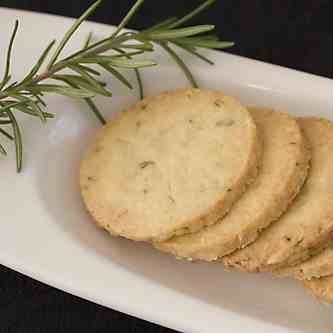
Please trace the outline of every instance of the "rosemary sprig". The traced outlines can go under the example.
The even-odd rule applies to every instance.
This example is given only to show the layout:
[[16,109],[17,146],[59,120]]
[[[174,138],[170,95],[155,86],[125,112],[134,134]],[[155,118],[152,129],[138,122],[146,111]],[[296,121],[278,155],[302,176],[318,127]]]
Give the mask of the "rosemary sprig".
[[212,25],[195,26],[194,27],[175,29],[192,19],[216,1],[214,0],[206,0],[200,5],[188,14],[181,18],[173,17],[169,18],[162,22],[157,24],[154,26],[143,31],[143,35],[141,40],[159,44],[172,58],[184,73],[190,83],[193,87],[197,87],[198,85],[193,75],[185,63],[180,57],[168,44],[173,44],[182,49],[188,52],[211,65],[215,64],[211,60],[200,54],[196,48],[221,49],[229,48],[233,46],[234,42],[223,42],[213,35],[201,34],[213,31],[216,27]]
[[[208,63],[213,63],[197,51],[198,48],[220,49],[232,46],[232,43],[221,42],[213,35],[208,34],[214,29],[213,25],[182,26],[212,4],[216,0],[206,0],[188,14],[181,18],[172,17],[140,32],[123,31],[130,20],[142,5],[145,0],[137,0],[112,34],[100,40],[93,41],[92,32],[88,35],[82,48],[62,59],[61,54],[82,23],[98,8],[103,0],[97,0],[71,26],[57,45],[55,40],[48,44],[32,68],[21,81],[13,81],[11,76],[12,54],[15,39],[20,22],[16,21],[10,40],[6,57],[4,74],[0,84],[0,135],[15,142],[17,171],[21,171],[23,144],[18,114],[22,113],[39,118],[44,123],[54,116],[46,111],[47,106],[44,95],[51,93],[84,100],[102,124],[106,122],[93,100],[96,95],[112,97],[112,93],[108,88],[106,83],[100,79],[101,71],[105,71],[110,74],[132,90],[132,85],[129,81],[118,69],[131,69],[135,71],[141,99],[144,94],[139,69],[156,65],[156,61],[136,57],[154,51],[156,45],[161,46],[175,61],[185,74],[192,86],[197,87],[198,85],[190,70],[183,59],[178,55],[173,46],[180,48]],[[4,146],[0,142],[0,153],[7,154]],[[12,134],[8,133],[5,126],[12,126]]]

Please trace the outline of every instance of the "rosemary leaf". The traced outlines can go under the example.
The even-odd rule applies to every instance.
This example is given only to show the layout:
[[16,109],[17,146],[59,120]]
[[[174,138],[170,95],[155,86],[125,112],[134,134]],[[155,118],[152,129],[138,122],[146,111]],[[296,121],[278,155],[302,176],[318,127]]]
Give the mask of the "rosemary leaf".
[[49,118],[54,118],[54,115],[51,113],[41,111],[39,111],[43,113],[42,114],[41,116],[38,111],[36,112],[35,110],[24,105],[17,105],[14,109],[26,114],[29,115],[41,118],[41,119],[44,123],[46,119]]
[[132,85],[131,84],[126,78],[125,76],[124,76],[118,71],[112,67],[107,64],[101,63],[100,66],[106,70],[106,71],[110,73],[114,76],[121,82],[126,86],[131,89],[133,89]]
[[86,56],[92,56],[90,55],[100,54],[112,49],[114,47],[116,47],[120,45],[126,41],[133,39],[131,35],[136,35],[138,34],[127,32],[129,33],[125,33],[113,38],[109,37],[105,38],[101,40],[91,44],[90,46],[85,49],[82,49],[72,54],[64,59],[58,64],[59,66],[64,63],[65,63],[70,60],[75,59]]
[[43,113],[46,119],[47,118],[51,118],[49,119],[55,118],[55,115],[52,113],[46,112],[44,111]]
[[84,87],[88,89],[89,89],[89,85],[98,93],[104,96],[110,97],[113,94],[106,89],[102,87],[106,85],[104,82],[97,81],[93,76],[92,76],[88,73],[80,68],[81,67],[70,66],[69,68],[71,69],[80,75],[81,75],[81,78],[86,81],[88,85],[86,86]]
[[188,52],[202,60],[207,63],[211,65],[214,65],[214,62],[209,59],[196,51],[197,50],[193,47],[187,46],[188,45],[183,45],[180,43],[174,42],[175,45],[182,49],[183,49]]
[[120,54],[104,55],[98,55],[87,57],[83,57],[82,59],[74,60],[71,61],[72,64],[89,64],[108,63],[118,58],[131,58],[131,57],[139,55],[143,53],[143,51],[135,51],[133,52],[124,53]]
[[208,32],[214,29],[216,27],[213,25],[199,25],[197,26],[184,28],[176,29],[165,30],[159,31],[155,31],[148,33],[143,34],[143,37],[147,37],[150,39],[159,41],[176,39],[191,36],[197,35],[203,33]]
[[[10,140],[14,140],[14,137],[6,131],[0,128],[0,132]],[[10,120],[9,124],[13,123],[11,121]]]
[[[13,88],[13,87],[17,85],[17,83],[19,82],[16,81],[12,82],[8,87],[7,86],[5,90],[8,91]],[[6,83],[4,84],[6,84],[10,81],[11,77],[11,75],[9,75]]]
[[81,16],[82,17],[78,18],[67,32],[61,41],[50,61],[47,68],[50,69],[57,60],[60,54],[72,36],[82,23],[95,11],[100,4],[101,4],[102,0],[98,0],[90,6]]
[[[103,96],[110,97],[112,96],[112,93],[103,88],[102,84],[93,84],[85,79],[85,78],[78,76],[66,74],[67,75],[54,75],[53,74],[52,79],[64,82],[71,86],[76,86],[75,90],[80,90],[82,89],[86,91],[90,91],[96,94],[99,94]],[[88,96],[91,97],[93,96]]]
[[217,41],[209,39],[203,38],[190,37],[186,38],[180,38],[176,40],[179,44],[192,46],[197,47],[213,49],[223,49],[231,47],[235,44],[232,42]]
[[[6,150],[5,149],[1,143],[0,145],[0,152],[1,154],[6,156],[7,154]],[[1,128],[0,130],[1,132]]]
[[84,99],[87,104],[93,112],[97,118],[98,118],[102,125],[105,125],[106,123],[106,121],[99,110],[96,105],[91,98],[86,98]]
[[180,68],[184,73],[188,80],[192,86],[192,87],[196,88],[199,86],[198,85],[195,79],[187,66],[184,62],[178,55],[178,54],[171,49],[166,43],[160,43],[160,46],[167,52]]
[[93,35],[92,31],[91,33],[90,31],[84,43],[83,49],[84,49],[88,48],[91,42]]
[[148,60],[139,60],[137,61],[125,59],[113,59],[108,63],[112,66],[123,68],[140,68],[149,67],[157,65],[158,64],[154,61]]
[[150,42],[146,41],[140,44],[122,44],[121,47],[123,49],[133,49],[145,51],[150,52],[154,51],[154,47],[153,46]]
[[100,72],[98,72],[98,71],[91,68],[90,67],[78,64],[73,65],[69,66],[72,68],[73,67],[77,68],[94,75],[99,76],[100,76]]
[[47,105],[40,96],[36,95],[33,96],[36,98],[38,103],[45,107],[47,106]]
[[2,104],[0,107],[0,112],[1,114],[5,114],[12,108],[22,105],[26,104],[27,103],[22,101],[18,102],[13,102],[11,101],[9,102],[4,105]]
[[[9,75],[5,78],[4,79],[1,84],[4,88],[11,79],[11,75]],[[10,88],[11,86],[16,84],[17,82],[13,83],[8,87]]]
[[15,95],[14,97],[21,103],[16,105],[17,106],[13,106],[13,109],[16,109],[24,113],[35,116],[39,117],[44,124],[47,120],[45,114],[39,106],[39,100],[34,100],[31,98],[25,96],[19,95]]
[[139,91],[139,95],[140,99],[143,99],[144,97],[143,85],[139,69],[136,68],[134,69],[136,77],[138,83]]
[[159,30],[166,28],[170,29],[170,24],[176,21],[177,21],[177,17],[171,17],[155,25],[150,28],[144,30],[144,33],[148,33],[152,31]]
[[127,24],[140,7],[143,4],[144,0],[137,0],[136,2],[123,19],[118,26],[115,32],[111,35],[112,38],[118,35],[118,34]]
[[[144,53],[144,51],[140,50],[136,50],[138,51],[127,52],[123,51],[119,54],[115,54],[108,56],[111,58],[109,59],[120,58],[125,58],[123,57],[130,59],[131,57],[139,55]],[[115,48],[112,50],[117,50],[118,53],[120,48]]]
[[[84,98],[84,100],[88,106],[102,125],[105,125],[106,123],[106,121],[104,117],[101,112],[100,112],[98,108],[91,98]],[[74,88],[79,88],[74,84],[68,83]]]
[[0,120],[0,125],[6,125],[11,124],[11,121],[9,120]]
[[23,80],[21,84],[23,85],[24,84],[34,77],[38,72],[43,64],[50,51],[56,42],[56,40],[53,40],[47,47],[42,54],[35,65],[29,73]]
[[24,96],[18,95],[14,95],[16,96],[14,97],[24,104],[19,104],[13,107],[13,108],[29,115],[39,117],[42,122],[45,123],[48,117],[49,119],[50,117],[47,113],[43,111],[39,105],[40,103],[38,98],[35,100],[31,98]]
[[16,119],[12,112],[8,110],[7,113],[12,123],[14,138],[16,154],[16,161],[17,173],[21,172],[22,168],[23,147],[21,131]]
[[207,34],[201,37],[202,38],[206,40],[211,40],[218,41],[220,40],[218,36],[214,34],[208,34],[207,36]]
[[182,18],[177,21],[170,24],[169,29],[174,28],[184,24],[185,23],[200,13],[215,2],[215,0],[208,0],[204,2],[191,12]]
[[9,72],[10,74],[11,57],[13,45],[18,29],[19,23],[16,19],[14,29],[11,36],[9,45],[7,53],[5,70],[2,82],[0,84],[0,92],[6,84],[7,84],[10,79]]
[[[138,83],[139,91],[139,95],[140,99],[143,99],[144,94],[143,91],[143,86],[141,77],[140,72],[138,68],[134,68],[135,75]],[[127,58],[131,59],[131,57],[126,52],[121,49],[116,48],[115,51],[119,52],[120,54],[124,54],[128,57]]]
[[48,118],[45,114],[36,104],[32,102],[28,105],[31,107],[27,107],[29,106],[24,104],[22,105],[18,105],[12,108],[15,110],[16,110],[20,111],[29,115],[35,116],[40,118],[43,123],[47,122],[46,121],[46,118]]
[[93,92],[82,88],[73,88],[65,86],[60,85],[46,84],[39,84],[35,86],[30,88],[32,91],[39,92],[45,92],[58,94],[74,98],[88,98],[96,96]]
[[19,111],[26,114],[33,116],[37,116],[36,112],[32,109],[28,107],[25,105],[18,105],[13,109]]
[[45,116],[44,112],[41,109],[35,102],[31,101],[31,103],[29,104],[32,110],[35,112],[36,116],[38,116],[42,122],[42,123],[46,123],[47,119]]

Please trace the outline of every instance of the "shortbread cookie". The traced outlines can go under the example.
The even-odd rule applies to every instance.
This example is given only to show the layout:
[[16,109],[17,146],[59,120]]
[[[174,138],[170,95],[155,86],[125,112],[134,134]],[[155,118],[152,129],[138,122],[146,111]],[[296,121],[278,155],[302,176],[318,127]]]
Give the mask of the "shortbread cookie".
[[329,303],[333,304],[333,275],[329,276],[318,279],[314,278],[315,279],[307,280],[303,281],[304,285],[310,292],[310,293],[323,303]]
[[225,267],[246,271],[270,271],[302,262],[309,258],[314,252],[318,253],[322,249],[326,248],[332,238],[333,231],[333,123],[326,120],[315,118],[303,118],[299,121],[311,146],[312,154],[312,166],[310,170],[309,177],[305,185],[297,199],[282,218],[261,234],[256,242],[224,259]]
[[285,277],[291,277],[302,280],[308,280],[314,278],[319,278],[328,276],[333,274],[333,249],[329,246],[325,250],[306,261],[297,265],[289,267],[283,268],[275,273],[278,275]]
[[160,250],[171,253],[179,257],[212,261],[243,247],[256,240],[261,231],[273,222],[284,212],[303,184],[308,171],[309,154],[305,140],[299,125],[296,120],[285,113],[277,112],[267,109],[253,108],[249,110],[256,123],[264,142],[263,148],[262,161],[257,179],[247,190],[243,196],[235,204],[228,215],[217,223],[194,233],[181,236],[176,236],[168,240],[153,244]]
[[183,89],[144,99],[102,128],[82,161],[80,173],[80,183],[84,202],[97,224],[114,235],[119,235],[130,239],[143,241],[164,240],[176,235],[197,231],[204,226],[216,223],[218,219],[225,215],[233,204],[243,193],[247,184],[256,177],[260,147],[255,123],[249,113],[236,99],[226,96],[222,92],[194,89]]

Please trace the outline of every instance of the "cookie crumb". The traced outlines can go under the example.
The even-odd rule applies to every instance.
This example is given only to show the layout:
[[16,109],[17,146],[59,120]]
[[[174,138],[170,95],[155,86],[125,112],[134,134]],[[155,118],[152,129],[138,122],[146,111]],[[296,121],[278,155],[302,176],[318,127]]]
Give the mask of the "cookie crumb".
[[168,199],[174,204],[175,204],[175,199],[170,195],[168,195]]
[[139,166],[141,169],[144,169],[150,165],[154,165],[156,163],[153,161],[144,161],[140,163]]
[[225,120],[220,120],[216,122],[216,126],[219,127],[229,127],[234,125],[235,121],[231,119],[223,119]]
[[214,101],[214,103],[217,107],[221,107],[224,103],[224,101],[220,99],[218,99]]
[[100,146],[97,146],[94,150],[95,153],[98,153],[102,151],[104,149]]

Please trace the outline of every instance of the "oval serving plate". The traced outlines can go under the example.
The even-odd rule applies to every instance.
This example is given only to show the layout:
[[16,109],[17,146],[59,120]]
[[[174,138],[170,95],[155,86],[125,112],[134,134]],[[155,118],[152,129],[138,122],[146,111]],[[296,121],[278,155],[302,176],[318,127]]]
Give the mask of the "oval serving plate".
[[[1,161],[1,182],[0,263],[26,275],[78,296],[120,311],[181,331],[207,333],[220,331],[257,333],[300,332],[331,332],[333,324],[332,309],[321,305],[305,293],[301,285],[293,281],[277,279],[267,276],[223,272],[222,266],[203,263],[191,264],[157,252],[147,245],[111,238],[92,224],[81,202],[78,185],[78,167],[81,155],[87,143],[93,136],[98,124],[84,104],[60,97],[48,97],[50,112],[55,112],[58,116],[44,127],[37,121],[25,120],[24,135],[26,145],[23,174],[15,174],[15,163],[13,153]],[[287,111],[295,115],[320,115],[333,119],[333,81],[299,72],[223,53],[207,52],[208,56],[216,62],[214,68],[190,57],[186,58],[201,86],[220,89],[239,98],[246,105],[267,106]],[[52,37],[60,37],[71,23],[71,19],[0,8],[1,41],[7,41],[15,19],[19,17],[22,28],[19,32],[14,51],[14,76],[22,77]],[[183,76],[168,58],[158,52],[152,56],[160,62],[160,67],[142,70],[146,94],[154,94],[163,90],[188,85]],[[129,91],[118,83],[111,81],[114,97],[110,99],[99,98],[97,102],[108,118],[137,100],[136,91]],[[79,38],[70,43],[70,49],[81,46],[84,36],[91,30],[103,36],[112,29],[108,26],[89,22],[84,24]],[[6,43],[0,43],[0,64],[4,64],[4,58]]]

